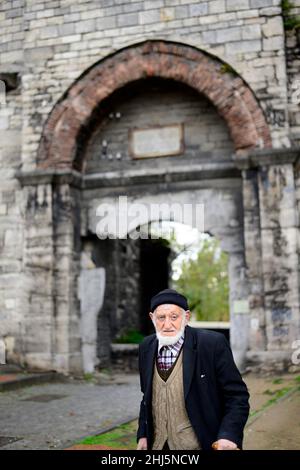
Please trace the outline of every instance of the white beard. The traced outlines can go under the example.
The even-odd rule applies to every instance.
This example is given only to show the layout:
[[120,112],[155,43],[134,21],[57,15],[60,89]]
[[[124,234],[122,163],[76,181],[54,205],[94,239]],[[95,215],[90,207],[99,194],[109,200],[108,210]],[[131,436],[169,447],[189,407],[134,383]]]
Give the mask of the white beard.
[[163,335],[157,331],[155,321],[153,320],[154,325],[156,330],[156,335],[159,342],[159,348],[163,346],[166,346],[175,344],[180,338],[180,337],[184,335],[184,332],[186,324],[186,319],[184,314],[179,332],[176,335],[172,336]]

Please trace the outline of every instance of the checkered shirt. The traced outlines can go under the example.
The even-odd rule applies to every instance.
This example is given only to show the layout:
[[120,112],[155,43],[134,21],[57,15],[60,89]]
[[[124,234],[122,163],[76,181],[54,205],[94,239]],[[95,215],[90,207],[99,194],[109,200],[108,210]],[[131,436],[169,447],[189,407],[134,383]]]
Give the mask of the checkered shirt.
[[169,369],[174,363],[179,353],[184,341],[184,336],[181,336],[181,338],[175,344],[166,346],[161,346],[161,348],[159,344],[157,360],[159,369],[165,371]]

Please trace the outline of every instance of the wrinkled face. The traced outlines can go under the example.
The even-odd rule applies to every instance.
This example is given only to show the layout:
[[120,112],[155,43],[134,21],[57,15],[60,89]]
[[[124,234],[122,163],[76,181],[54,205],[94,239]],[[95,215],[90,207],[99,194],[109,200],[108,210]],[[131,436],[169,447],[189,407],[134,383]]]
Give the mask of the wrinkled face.
[[157,333],[164,336],[175,336],[181,331],[182,327],[186,325],[190,318],[190,314],[189,310],[185,311],[180,307],[176,305],[172,304],[162,304],[157,307],[154,312],[150,312],[150,316],[155,326]]

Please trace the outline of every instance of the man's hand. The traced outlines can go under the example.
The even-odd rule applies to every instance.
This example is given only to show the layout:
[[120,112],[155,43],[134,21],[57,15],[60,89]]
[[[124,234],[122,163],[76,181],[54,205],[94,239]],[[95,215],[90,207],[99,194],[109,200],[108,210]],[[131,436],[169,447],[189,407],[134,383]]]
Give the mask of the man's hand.
[[147,450],[147,438],[143,437],[144,438],[140,438],[138,442],[137,449],[138,450]]
[[213,449],[216,450],[236,450],[238,449],[236,444],[233,442],[229,440],[225,439],[220,439],[213,443]]

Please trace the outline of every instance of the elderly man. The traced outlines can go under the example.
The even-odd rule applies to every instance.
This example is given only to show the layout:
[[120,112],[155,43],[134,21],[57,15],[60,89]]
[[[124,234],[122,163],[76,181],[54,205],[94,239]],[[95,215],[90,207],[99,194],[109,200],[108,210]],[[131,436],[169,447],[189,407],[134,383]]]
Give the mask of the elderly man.
[[141,389],[143,396],[140,407],[139,424],[137,435],[137,450],[153,449],[192,450],[217,448],[219,450],[231,450],[242,448],[243,432],[249,413],[249,393],[234,362],[230,346],[223,334],[187,326],[190,316],[187,299],[173,289],[166,289],[152,297],[150,316],[154,324],[156,333],[145,338],[139,347],[139,365]]

